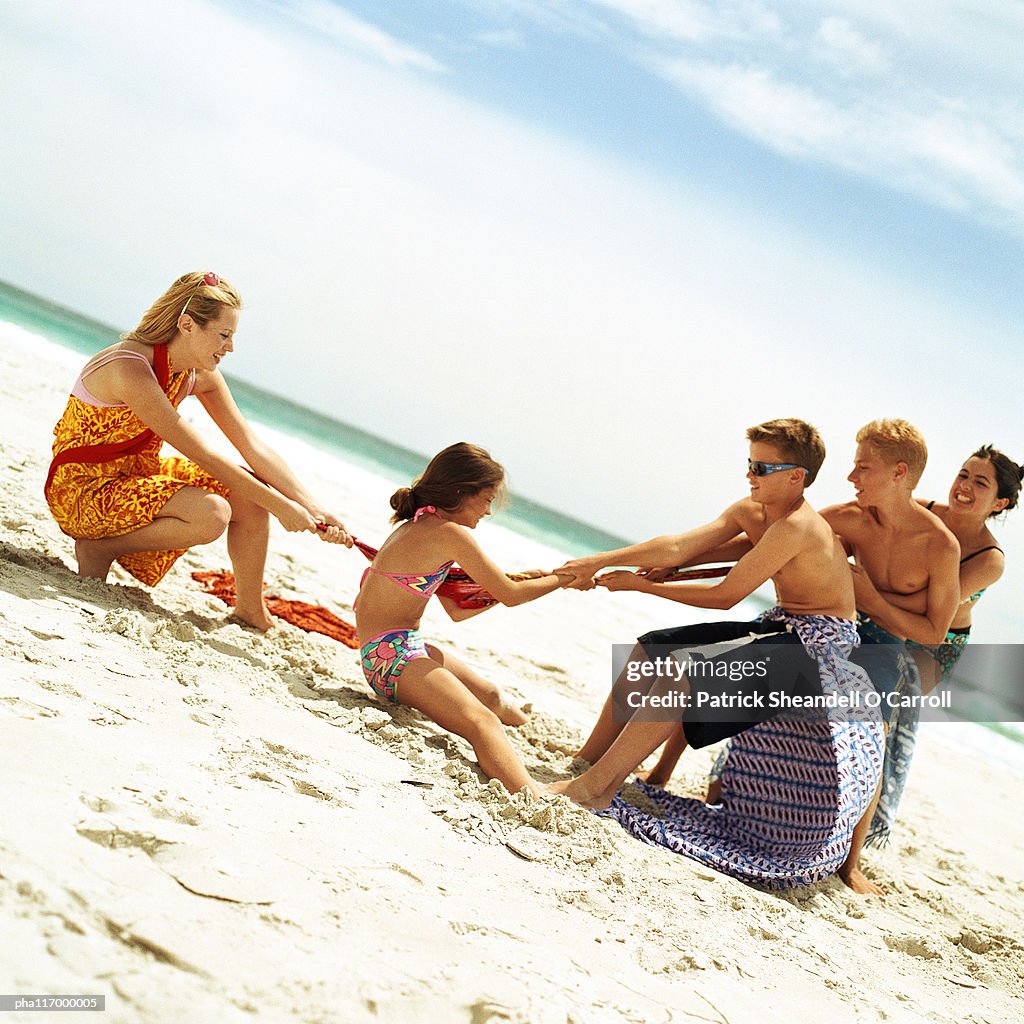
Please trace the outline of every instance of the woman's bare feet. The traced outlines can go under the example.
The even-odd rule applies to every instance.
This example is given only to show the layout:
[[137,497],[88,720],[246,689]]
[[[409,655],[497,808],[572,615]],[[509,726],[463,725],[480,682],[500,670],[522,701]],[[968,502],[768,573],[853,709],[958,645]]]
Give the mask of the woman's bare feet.
[[503,697],[501,697],[496,707],[492,709],[502,723],[507,726],[522,726],[528,719],[528,715],[514,705],[510,703]]
[[270,614],[262,603],[260,607],[253,609],[240,608],[237,604],[229,618],[239,621],[242,625],[256,630],[260,632],[266,632],[275,626],[275,620]]
[[78,574],[83,577],[105,580],[108,574],[114,558],[104,540],[96,540],[76,539],[75,544],[76,557],[78,564]]

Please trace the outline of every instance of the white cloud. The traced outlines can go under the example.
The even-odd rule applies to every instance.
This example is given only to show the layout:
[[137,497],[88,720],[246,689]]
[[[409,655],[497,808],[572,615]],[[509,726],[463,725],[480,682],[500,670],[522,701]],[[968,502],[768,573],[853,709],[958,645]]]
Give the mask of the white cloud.
[[822,46],[822,55],[844,74],[866,73],[878,74],[887,70],[888,61],[883,48],[878,42],[869,39],[846,19],[834,16],[823,19],[818,28],[817,36]]
[[514,29],[504,29],[500,30],[481,31],[474,34],[473,39],[483,45],[501,49],[520,49],[524,47],[525,41],[523,34],[519,31]]
[[918,155],[922,166],[940,169],[942,180],[960,184],[962,192],[974,192],[994,205],[1015,213],[1024,213],[1024,176],[1021,164],[1021,153],[995,131],[964,110],[939,111],[916,120],[909,133],[908,150]]
[[564,37],[590,37],[604,35],[608,30],[593,13],[578,0],[453,0],[458,4],[469,9],[481,19],[490,19],[496,25],[505,26],[518,19],[547,32]]
[[445,73],[448,69],[431,55],[406,44],[328,0],[288,0],[281,8],[297,21],[323,36],[360,53],[371,56],[396,69],[409,69],[434,73]]
[[[912,68],[921,81],[935,85],[979,87],[1001,92],[1020,90],[1022,81],[1020,40],[1024,34],[1024,6],[1014,0],[911,0],[832,0],[833,11],[844,13],[849,24],[862,26],[864,33],[884,45],[904,67]],[[804,8],[804,17],[818,19],[821,11],[821,0],[795,0],[793,9]]]
[[630,20],[644,33],[655,38],[664,38],[689,41],[703,39],[713,33],[714,20],[702,2],[686,0],[588,0],[594,5],[615,11]]
[[938,100],[901,105],[870,92],[834,99],[818,93],[811,86],[796,84],[763,67],[720,66],[710,62],[675,60],[664,66],[663,73],[738,130],[787,155],[840,167],[847,171],[917,194],[947,208],[973,211],[1024,234],[1024,163],[1019,139],[1014,141],[965,102],[941,104]]
[[782,24],[776,12],[758,0],[735,0],[731,4],[709,3],[704,0],[587,0],[595,7],[619,14],[650,40],[663,43],[667,41],[707,43],[722,40],[744,40],[775,37],[780,31]]
[[772,72],[764,68],[733,65],[719,66],[709,62],[680,60],[666,64],[664,71],[667,77],[707,104],[734,127],[782,151],[793,155],[818,157],[844,145],[850,126],[840,110],[827,101],[796,85],[779,80]]
[[[937,5],[931,0],[838,0],[824,18],[818,0],[800,0],[772,10],[757,0],[721,4],[692,0],[590,0],[590,8],[616,20],[595,38],[678,86],[691,98],[737,130],[785,156],[836,167],[1024,237],[1024,74],[1019,42],[1024,35],[1024,6],[995,0],[955,0]],[[525,2],[519,10],[529,16],[534,5]]]

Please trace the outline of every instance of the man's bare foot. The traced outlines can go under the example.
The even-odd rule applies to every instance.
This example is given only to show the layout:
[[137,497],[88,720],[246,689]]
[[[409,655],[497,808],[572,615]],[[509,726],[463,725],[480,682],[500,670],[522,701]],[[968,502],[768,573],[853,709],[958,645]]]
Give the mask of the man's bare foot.
[[108,551],[108,547],[103,540],[96,540],[76,539],[75,548],[78,565],[78,574],[83,577],[106,580],[108,574],[114,558]]
[[864,895],[884,895],[884,889],[868,879],[861,871],[859,867],[851,867],[845,864],[838,873],[843,882],[856,893]]
[[652,786],[662,788],[668,783],[671,775],[659,770],[658,766],[654,766],[656,768],[635,772],[635,778]]
[[594,793],[587,786],[582,776],[575,779],[558,781],[547,785],[544,790],[550,795],[564,795],[582,807],[589,809],[598,810],[606,809],[610,806],[615,793]]
[[495,712],[500,721],[505,725],[513,727],[523,725],[528,719],[528,715],[524,713],[521,709],[501,698]]
[[722,785],[721,779],[714,779],[709,782],[706,799],[706,803],[711,806],[717,805],[721,803]]
[[262,632],[266,632],[275,626],[275,620],[264,607],[255,610],[241,609],[237,605],[228,619],[235,620],[244,626]]

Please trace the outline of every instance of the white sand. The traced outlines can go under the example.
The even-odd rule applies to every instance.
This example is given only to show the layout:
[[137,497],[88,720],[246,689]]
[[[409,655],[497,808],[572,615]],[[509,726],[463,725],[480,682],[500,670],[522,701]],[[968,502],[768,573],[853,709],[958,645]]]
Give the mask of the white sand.
[[[53,428],[77,360],[9,331],[0,340],[0,434],[4,453],[0,508],[0,910],[0,994],[106,994],[104,1021],[440,1022],[767,1021],[1017,1021],[1024,1018],[1021,777],[942,743],[941,726],[925,730],[895,841],[887,851],[866,853],[867,872],[889,890],[885,898],[857,898],[836,879],[785,894],[766,894],[664,850],[647,848],[611,823],[559,801],[531,805],[480,779],[468,747],[407,710],[378,705],[347,648],[284,625],[264,639],[227,622],[225,606],[201,593],[189,572],[227,566],[223,544],[194,550],[151,592],[120,576],[108,586],[72,574],[72,546],[48,516],[40,491]],[[535,707],[515,741],[531,770],[558,772],[604,698],[609,643],[676,619],[679,612],[636,595],[559,593],[520,609],[500,609],[459,625],[430,610],[425,630]],[[364,560],[359,555],[275,530],[268,572],[270,591],[323,603],[347,618]],[[371,542],[386,534],[387,484],[355,469],[345,478],[311,482]],[[538,546],[490,527],[481,538],[511,570],[537,562]],[[697,793],[711,753],[685,756],[674,787]]]

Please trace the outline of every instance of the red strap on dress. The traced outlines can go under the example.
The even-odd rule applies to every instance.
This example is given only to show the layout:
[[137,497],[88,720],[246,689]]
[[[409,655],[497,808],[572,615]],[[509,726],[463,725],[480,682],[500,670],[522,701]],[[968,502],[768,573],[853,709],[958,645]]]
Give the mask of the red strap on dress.
[[[110,444],[74,447],[64,450],[52,459],[44,486],[44,497],[48,492],[54,475],[59,466],[69,463],[99,463],[111,461],[117,458],[140,453],[152,440],[156,435],[148,428],[139,434],[125,441]],[[161,344],[154,347],[153,367],[157,381],[161,388],[165,393],[170,377],[170,370],[166,344]]]

